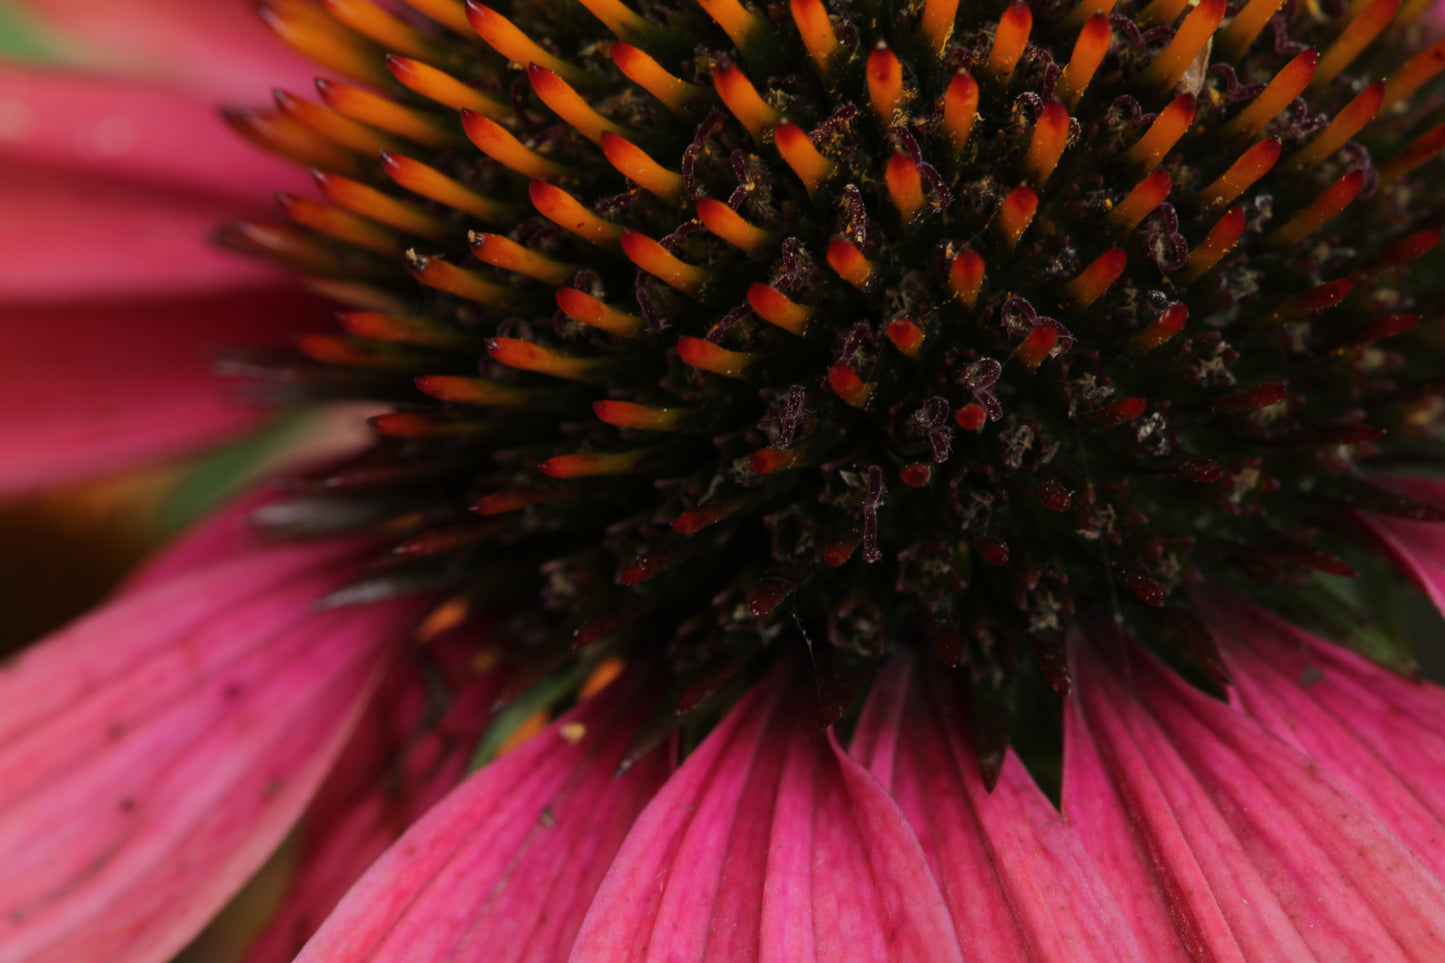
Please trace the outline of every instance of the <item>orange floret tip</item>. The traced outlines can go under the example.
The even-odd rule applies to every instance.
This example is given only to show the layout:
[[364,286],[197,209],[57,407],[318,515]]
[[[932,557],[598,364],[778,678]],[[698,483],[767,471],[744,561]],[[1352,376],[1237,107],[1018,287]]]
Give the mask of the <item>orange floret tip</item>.
[[222,117],[230,127],[247,140],[267,151],[298,163],[350,174],[360,173],[360,164],[351,152],[292,117],[271,111],[233,108],[226,108],[222,110]]
[[1364,170],[1355,170],[1337,180],[1317,196],[1309,206],[1266,237],[1268,241],[1275,244],[1290,246],[1297,244],[1318,230],[1340,213],[1356,198],[1364,183]]
[[1340,31],[1336,38],[1325,51],[1309,88],[1311,92],[1319,90],[1336,78],[1393,20],[1401,5],[1401,0],[1374,0]]
[[927,486],[931,480],[932,472],[932,465],[925,463],[913,463],[903,466],[899,471],[900,480],[907,486],[911,488],[922,488]]
[[413,278],[430,287],[469,300],[495,307],[508,308],[516,306],[518,299],[517,290],[485,279],[476,272],[463,269],[442,259],[419,256],[413,251],[408,251],[406,256]]
[[965,430],[977,432],[981,430],[987,422],[988,418],[987,412],[982,405],[975,402],[970,402],[960,407],[954,414],[955,423]]
[[866,70],[866,79],[870,100],[875,114],[885,127],[891,126],[895,112],[903,105],[904,89],[901,60],[884,44],[880,43],[869,55]]
[[417,388],[429,396],[446,401],[465,404],[507,407],[526,406],[539,399],[539,389],[526,389],[479,378],[444,375],[427,375],[416,378]]
[[829,243],[826,254],[827,263],[840,277],[855,287],[861,289],[866,287],[874,273],[874,265],[850,242],[841,238],[837,238]]
[[980,92],[978,84],[967,72],[961,71],[955,75],[945,93],[942,126],[950,146],[955,153],[962,151],[966,145],[977,117]]
[[1411,234],[1389,246],[1382,254],[1368,263],[1364,269],[1368,274],[1402,266],[1426,254],[1438,244],[1445,232],[1439,229],[1431,229]]
[[324,78],[317,78],[314,85],[324,102],[339,112],[353,119],[426,146],[437,148],[451,146],[459,140],[453,129],[427,114],[360,86]]
[[1388,185],[1421,166],[1445,149],[1445,123],[1419,136],[1402,151],[1393,157],[1380,168],[1380,181],[1382,185]]
[[505,167],[527,178],[542,180],[560,178],[569,174],[569,168],[545,157],[523,144],[506,128],[481,114],[464,109],[460,115],[464,131],[475,146],[493,160]]
[[1246,221],[1242,207],[1235,206],[1223,215],[1210,230],[1203,241],[1191,250],[1184,266],[1179,273],[1182,281],[1187,284],[1196,280],[1215,266],[1238,241],[1245,229]]
[[637,338],[645,331],[645,321],[640,317],[615,309],[594,296],[570,287],[562,287],[557,290],[555,296],[557,304],[563,312],[576,321],[624,338]]
[[1157,168],[1140,182],[1130,193],[1111,210],[1108,216],[1110,225],[1116,232],[1127,233],[1135,228],[1166,199],[1172,187],[1172,179],[1168,171],[1162,168]]
[[814,193],[834,171],[836,165],[821,154],[806,133],[790,121],[784,120],[779,123],[774,132],[774,143],[784,161],[798,176],[810,194]]
[[1055,348],[1058,338],[1058,330],[1051,325],[1041,324],[1034,327],[1015,350],[1014,357],[1029,369],[1037,369]]
[[390,50],[409,56],[424,57],[437,55],[437,45],[424,34],[370,0],[319,0],[320,7],[337,21],[350,29]]
[[469,238],[472,253],[480,261],[554,286],[569,282],[579,270],[579,266],[556,261],[502,235],[490,233],[472,233]]
[[607,359],[582,358],[566,355],[525,340],[498,336],[487,343],[488,355],[498,362],[512,368],[544,374],[569,380],[592,382],[599,380],[608,365]]
[[738,501],[713,503],[686,511],[676,517],[671,524],[671,528],[676,532],[683,535],[692,535],[722,521],[742,507]]
[[435,169],[409,157],[382,151],[379,158],[386,173],[394,182],[416,194],[490,223],[499,223],[514,217],[516,212],[507,204],[486,197]]
[[616,248],[619,244],[623,228],[604,219],[564,190],[542,180],[535,180],[530,183],[528,190],[529,197],[537,211],[549,220],[573,234],[601,247]]
[[469,0],[466,9],[468,21],[479,36],[505,58],[517,64],[537,66],[574,82],[581,82],[587,79],[587,73],[579,67],[553,55],[536,43],[511,21],[495,10],[474,0]]
[[1227,61],[1235,59],[1242,55],[1258,36],[1275,13],[1283,5],[1283,0],[1249,0],[1242,9],[1232,17],[1230,24],[1216,36],[1216,55]]
[[1149,173],[1156,168],[1192,124],[1196,109],[1195,97],[1191,94],[1182,94],[1169,103],[1157,116],[1140,140],[1122,154],[1122,158],[1126,163],[1138,168],[1140,173]]
[[1313,76],[1319,61],[1319,53],[1310,48],[1299,54],[1281,69],[1258,96],[1232,120],[1220,129],[1221,135],[1235,135],[1252,138],[1303,92]]
[[1172,89],[1205,49],[1224,17],[1227,5],[1226,0],[1200,0],[1186,17],[1168,45],[1139,77],[1141,85],[1164,91]]
[[546,460],[538,466],[543,473],[555,478],[578,478],[630,474],[637,468],[647,453],[644,449],[624,452],[585,452],[560,455]]
[[510,106],[485,94],[473,87],[434,67],[415,59],[389,54],[387,58],[387,68],[402,85],[420,95],[454,110],[468,109],[496,120],[502,120],[513,116]]
[[1151,351],[1169,341],[1183,329],[1188,317],[1188,309],[1183,303],[1174,303],[1164,310],[1153,322],[1124,340],[1122,344],[1126,349],[1142,353]]
[[1273,137],[1258,143],[1246,151],[1218,178],[1200,192],[1200,203],[1207,213],[1218,212],[1238,198],[1273,167],[1279,156],[1281,149],[1280,142]]
[[993,43],[986,61],[985,70],[1000,84],[1007,85],[1016,67],[1028,41],[1032,26],[1032,11],[1026,3],[1017,2],[1010,5],[999,18]]
[[696,0],[697,4],[721,27],[735,46],[747,56],[757,40],[768,28],[767,21],[748,10],[737,0]]
[[1092,304],[1118,279],[1127,265],[1127,254],[1123,248],[1115,248],[1103,253],[1077,276],[1065,285],[1066,294],[1078,308],[1086,307]]
[[923,343],[924,335],[922,329],[912,322],[906,319],[895,319],[885,330],[885,335],[894,346],[902,353],[910,357],[916,357]]
[[1445,40],[1442,40],[1409,59],[1402,67],[1391,75],[1387,83],[1382,100],[1381,110],[1388,110],[1395,104],[1407,98],[1435,77],[1445,66]]
[[531,63],[527,68],[528,80],[538,98],[560,118],[585,138],[595,143],[600,143],[603,132],[625,135],[628,131],[601,115],[558,73],[538,63]]
[[1325,160],[1363,129],[1377,114],[1381,108],[1386,88],[1384,82],[1377,81],[1364,89],[1334,115],[1330,123],[1302,148],[1286,160],[1285,168],[1291,170],[1315,165]]
[[566,500],[571,497],[561,492],[536,489],[516,489],[491,493],[482,497],[471,506],[471,510],[482,515],[491,515],[502,514],[531,506]]
[[636,12],[620,0],[580,0],[578,1],[619,38],[640,43],[655,40],[660,40],[666,36],[665,30]]
[[793,334],[801,336],[814,311],[811,307],[797,304],[770,285],[755,281],[748,289],[747,296],[749,304],[758,315],[768,322]]
[[819,72],[827,77],[840,46],[824,5],[820,0],[790,0],[790,10],[792,18],[805,47]]
[[930,52],[936,57],[941,55],[954,30],[958,12],[960,0],[925,0],[923,12],[919,22],[919,31],[923,36]]
[[872,392],[873,386],[862,379],[852,367],[846,364],[835,364],[828,371],[828,384],[835,395],[852,407],[864,408]]
[[1010,191],[1003,201],[995,222],[1009,249],[1013,249],[1032,222],[1038,208],[1038,196],[1032,189],[1025,186],[1019,186]]
[[862,540],[860,535],[850,535],[825,545],[823,552],[823,560],[826,567],[835,569],[841,567],[847,563],[856,551]]
[[750,456],[749,463],[751,469],[755,474],[766,475],[785,470],[798,466],[800,462],[800,452],[796,449],[782,449],[771,447],[756,451]]
[[1111,39],[1111,30],[1107,15],[1095,14],[1088,19],[1077,37],[1070,60],[1059,79],[1055,92],[1062,102],[1071,108],[1076,106],[1108,51]]
[[967,307],[971,308],[975,306],[980,292],[985,272],[985,262],[977,252],[967,249],[957,254],[950,265],[949,284],[953,291]]
[[658,62],[645,52],[629,44],[619,42],[611,45],[610,56],[623,74],[675,113],[686,115],[706,98],[706,91],[702,88],[682,80],[665,70]]
[[671,287],[684,293],[695,296],[701,291],[709,277],[709,272],[702,268],[687,264],[668,251],[659,242],[636,231],[626,230],[619,237],[624,254],[639,268]]
[[1035,123],[1023,164],[1025,172],[1035,185],[1042,185],[1049,179],[1057,165],[1067,143],[1070,127],[1070,120],[1067,108],[1057,101],[1052,101],[1045,106]]
[[923,193],[922,178],[919,168],[905,153],[894,153],[888,160],[885,170],[885,181],[892,201],[904,225],[912,223],[924,206],[925,200]]
[[685,183],[681,175],[665,168],[640,148],[625,138],[609,131],[603,131],[599,143],[609,163],[619,172],[653,195],[670,203],[676,203],[683,198]]
[[676,348],[679,358],[691,367],[734,379],[742,379],[746,377],[751,366],[758,359],[754,353],[731,351],[705,340],[689,336],[680,336]]
[[1117,400],[1101,408],[1083,415],[1080,420],[1089,427],[1100,430],[1117,426],[1136,419],[1142,415],[1148,406],[1144,398],[1129,397]]
[[710,232],[749,254],[757,254],[777,240],[774,232],[753,226],[727,204],[712,198],[704,198],[697,201],[696,208],[699,218]]
[[781,115],[764,101],[742,70],[734,65],[728,64],[718,68],[713,75],[715,89],[729,111],[755,139],[760,140],[779,123]]
[[1332,308],[1343,302],[1352,292],[1356,284],[1354,278],[1339,278],[1321,284],[1291,299],[1262,318],[1259,323],[1267,325],[1279,325],[1302,319],[1318,312]]
[[399,257],[405,248],[395,233],[365,218],[324,203],[278,191],[277,200],[287,218],[298,225],[388,257]]
[[691,413],[691,409],[665,409],[653,408],[630,402],[611,400],[601,400],[593,403],[594,414],[602,421],[615,427],[656,431],[677,431]]

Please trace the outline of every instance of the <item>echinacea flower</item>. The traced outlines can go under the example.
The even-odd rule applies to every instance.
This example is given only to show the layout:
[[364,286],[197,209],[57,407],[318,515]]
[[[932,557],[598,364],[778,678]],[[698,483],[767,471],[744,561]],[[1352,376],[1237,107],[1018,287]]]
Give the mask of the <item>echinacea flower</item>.
[[[137,572],[105,606],[0,669],[0,962],[171,959],[296,827],[296,868],[251,961],[1445,959],[1445,693],[1417,677],[1393,610],[1416,589],[1445,609],[1445,484],[1429,477],[1443,450],[1439,152],[1445,149],[1445,47],[1420,1],[960,3],[525,3],[257,0],[258,19],[324,70],[315,100],[282,86],[267,109],[226,109],[236,132],[313,172],[318,199],[286,171],[201,134],[194,103],[262,67],[218,5],[35,1],[36,12],[114,49],[111,66],[181,85],[175,94],[22,71],[5,106],[7,300],[14,364],[3,448],[11,487],[211,441],[249,416],[195,398],[197,344],[295,333],[295,350],[231,348],[221,366],[253,396],[383,402],[370,448],[244,498]],[[311,294],[194,246],[199,227],[234,205],[219,242],[290,272]],[[284,220],[260,220],[247,202],[276,186]],[[339,331],[325,329],[318,291],[340,305]]]

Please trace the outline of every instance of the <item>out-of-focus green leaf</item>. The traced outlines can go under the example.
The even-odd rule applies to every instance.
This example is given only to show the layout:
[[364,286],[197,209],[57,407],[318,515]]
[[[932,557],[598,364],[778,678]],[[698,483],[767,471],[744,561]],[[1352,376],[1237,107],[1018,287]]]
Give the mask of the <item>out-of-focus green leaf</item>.
[[60,61],[61,55],[58,44],[43,31],[34,19],[12,4],[0,0],[0,59],[17,60],[36,62]]
[[288,415],[277,419],[264,430],[241,442],[228,445],[193,459],[173,487],[155,521],[157,538],[163,539],[178,533],[254,483],[274,467],[275,455],[293,440],[294,433],[302,428],[304,416]]

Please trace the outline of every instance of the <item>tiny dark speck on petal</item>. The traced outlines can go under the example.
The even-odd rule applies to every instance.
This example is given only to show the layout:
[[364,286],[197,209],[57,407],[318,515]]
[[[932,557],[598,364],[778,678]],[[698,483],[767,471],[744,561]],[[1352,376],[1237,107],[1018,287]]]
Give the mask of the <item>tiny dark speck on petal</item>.
[[556,822],[551,806],[544,807],[539,815],[539,822],[546,828],[555,828]]
[[269,799],[275,797],[280,794],[284,785],[283,780],[277,779],[271,779],[266,784],[264,790],[264,796]]

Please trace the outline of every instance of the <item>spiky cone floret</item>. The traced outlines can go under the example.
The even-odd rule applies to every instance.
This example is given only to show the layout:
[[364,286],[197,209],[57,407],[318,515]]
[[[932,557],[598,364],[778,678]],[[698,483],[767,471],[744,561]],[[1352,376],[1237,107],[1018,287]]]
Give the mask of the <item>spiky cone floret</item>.
[[[925,649],[972,681],[983,758],[998,758],[1011,705],[1071,687],[1061,639],[1080,611],[1108,608],[1169,660],[1205,680],[1222,665],[1180,590],[1203,573],[1319,613],[1319,578],[1375,565],[1340,518],[1352,507],[1433,520],[1435,510],[1371,486],[1362,473],[1439,459],[1440,336],[1432,320],[1443,293],[1431,259],[1440,228],[1441,58],[1424,56],[1425,30],[1382,0],[1332,17],[1296,10],[1269,40],[1256,2],[1231,14],[1223,3],[1088,4],[912,5],[881,13],[801,2],[763,7],[711,0],[694,6],[586,4],[598,20],[547,4],[467,4],[470,41],[420,16],[394,37],[327,26],[327,65],[377,86],[321,85],[330,112],[288,105],[286,130],[251,124],[248,136],[316,165],[331,208],[286,203],[295,228],[231,232],[254,249],[336,282],[371,323],[348,326],[355,340],[303,344],[312,361],[277,362],[277,377],[330,395],[349,385],[402,406],[364,461],[389,469],[348,475],[349,501],[390,507],[341,517],[383,519],[412,545],[372,586],[452,585],[458,598],[530,599],[513,614],[522,678],[541,678],[581,646],[665,665],[681,716],[737,674],[761,671],[783,634],[802,633],[812,645],[825,717],[840,719],[890,646]],[[478,508],[477,538],[416,538],[464,506]],[[362,62],[372,46],[396,56]]]

